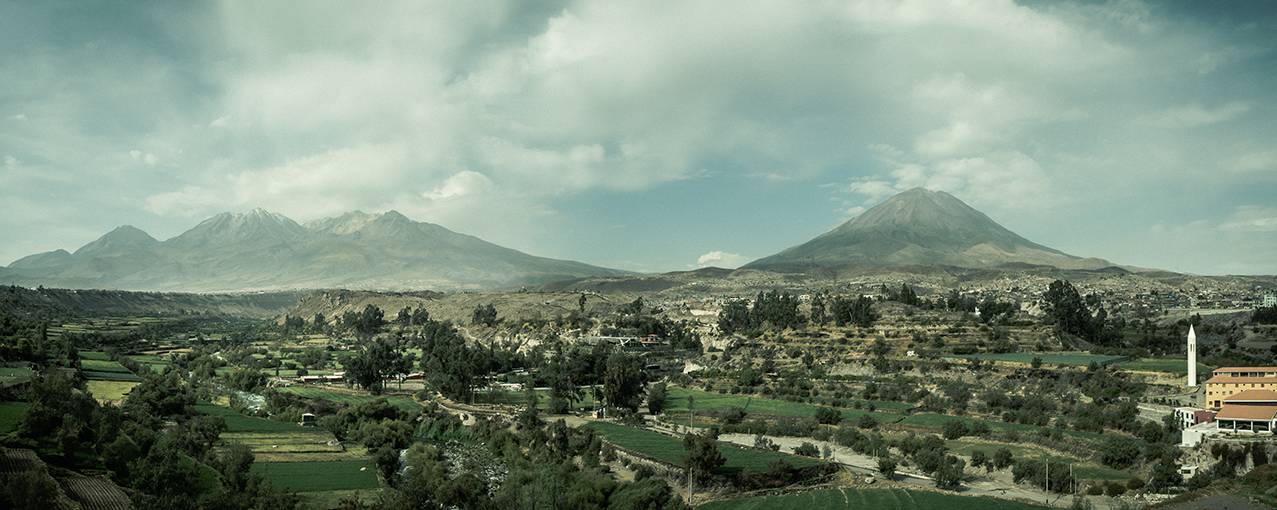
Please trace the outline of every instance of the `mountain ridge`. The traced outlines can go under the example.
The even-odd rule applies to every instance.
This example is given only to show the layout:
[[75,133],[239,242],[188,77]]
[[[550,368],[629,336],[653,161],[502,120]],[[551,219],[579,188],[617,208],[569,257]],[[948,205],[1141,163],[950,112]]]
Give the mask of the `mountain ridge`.
[[540,284],[559,279],[629,274],[624,271],[531,255],[425,222],[414,221],[393,210],[376,215],[357,211],[300,224],[283,215],[258,208],[241,214],[221,213],[205,219],[187,231],[162,242],[134,227],[122,225],[72,253],[60,250],[27,256],[9,265],[4,275],[83,288],[118,288],[135,290],[211,292],[319,288],[347,288],[377,290],[431,289],[452,291],[477,290]]

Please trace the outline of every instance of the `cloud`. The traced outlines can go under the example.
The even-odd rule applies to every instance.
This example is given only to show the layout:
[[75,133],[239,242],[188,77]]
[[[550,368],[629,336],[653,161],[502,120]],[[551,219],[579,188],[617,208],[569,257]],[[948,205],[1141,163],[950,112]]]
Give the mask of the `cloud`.
[[20,166],[22,162],[16,158],[10,155],[6,155],[4,158],[5,167],[9,169],[16,169]]
[[1277,209],[1271,207],[1247,205],[1237,207],[1236,211],[1220,226],[1221,229],[1229,231],[1262,232],[1277,232]]
[[707,267],[711,266],[729,268],[736,268],[750,262],[750,259],[740,255],[728,253],[721,251],[712,251],[699,257],[695,267]]
[[1182,128],[1189,128],[1226,122],[1237,118],[1250,111],[1251,106],[1244,102],[1231,102],[1214,109],[1208,109],[1199,104],[1180,106],[1154,112],[1140,119],[1139,123],[1152,126],[1171,129]]
[[434,200],[438,200],[464,196],[487,192],[493,189],[493,182],[481,173],[470,171],[463,171],[448,178],[440,188],[430,192],[423,193],[424,197]]
[[1231,169],[1236,172],[1242,173],[1259,172],[1266,172],[1277,170],[1277,151],[1263,151],[1261,152],[1253,152],[1241,155],[1232,162]]

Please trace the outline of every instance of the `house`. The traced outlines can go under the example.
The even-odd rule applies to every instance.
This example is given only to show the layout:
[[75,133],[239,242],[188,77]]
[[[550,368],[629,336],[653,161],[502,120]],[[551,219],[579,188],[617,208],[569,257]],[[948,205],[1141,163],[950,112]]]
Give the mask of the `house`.
[[1216,413],[1209,411],[1187,407],[1181,407],[1175,409],[1176,422],[1180,425],[1181,430],[1187,429],[1199,424],[1213,422],[1215,417]]
[[1243,391],[1224,398],[1222,408],[1214,418],[1218,431],[1229,433],[1262,433],[1271,434],[1277,421],[1277,392],[1269,390],[1262,390],[1257,389]]
[[1213,377],[1205,382],[1205,399],[1206,407],[1217,408],[1221,407],[1225,398],[1251,389],[1268,390],[1277,390],[1277,367],[1222,367],[1213,371]]

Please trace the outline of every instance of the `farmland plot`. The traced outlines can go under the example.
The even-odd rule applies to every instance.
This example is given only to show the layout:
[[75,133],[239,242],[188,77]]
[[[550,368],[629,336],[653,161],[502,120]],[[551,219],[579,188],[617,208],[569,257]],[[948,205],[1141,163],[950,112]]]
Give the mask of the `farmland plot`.
[[[355,395],[305,386],[289,386],[277,388],[281,393],[287,393],[306,398],[315,398],[353,405],[374,401],[379,397],[363,395]],[[410,397],[392,396],[386,398],[391,405],[409,411],[416,411],[424,408]]]
[[309,492],[360,489],[374,489],[379,487],[375,464],[369,459],[356,460],[325,461],[317,462],[255,462],[250,470],[255,473],[267,474],[271,477],[273,485],[277,490],[288,490],[300,492]]
[[778,510],[794,508],[802,508],[808,510],[848,510],[866,508],[878,510],[918,510],[942,508],[948,510],[1045,510],[1045,507],[1009,500],[955,495],[926,491],[918,491],[902,489],[826,489],[791,495],[748,498],[712,502],[696,507],[705,510]]
[[[603,422],[592,422],[586,426],[593,427],[597,433],[613,444],[648,456],[659,460],[682,466],[682,455],[686,454],[680,438],[637,428]],[[819,460],[773,452],[745,449],[725,444],[719,444],[719,450],[727,462],[717,472],[724,474],[736,473],[745,470],[757,473],[767,471],[767,462],[780,458],[786,460],[795,468],[803,468],[823,464]]]

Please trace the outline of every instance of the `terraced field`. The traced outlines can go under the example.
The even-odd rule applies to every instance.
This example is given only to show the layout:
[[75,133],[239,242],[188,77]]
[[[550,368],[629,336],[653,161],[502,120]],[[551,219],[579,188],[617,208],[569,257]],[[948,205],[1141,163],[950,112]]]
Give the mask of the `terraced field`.
[[290,490],[300,492],[309,492],[360,489],[374,489],[380,487],[374,463],[370,459],[356,460],[324,461],[314,462],[255,462],[250,470],[255,473],[269,474],[276,490]]
[[[680,438],[642,429],[604,422],[593,422],[585,426],[590,426],[608,441],[618,446],[641,453],[650,457],[677,465],[683,466],[682,455],[686,454]],[[721,443],[718,449],[726,460],[725,465],[715,471],[721,474],[734,474],[746,469],[755,473],[767,471],[767,462],[780,458],[787,460],[794,468],[801,468],[820,465],[821,461],[814,459],[773,452],[745,449]]]
[[[826,406],[791,402],[752,396],[720,394],[685,388],[668,388],[664,413],[687,413],[687,400],[689,396],[693,397],[695,409],[699,412],[713,408],[721,412],[731,407],[741,407],[748,413],[810,417],[815,415],[816,411]],[[862,415],[869,414],[880,422],[892,422],[899,419],[902,415],[876,411],[872,412],[846,408],[833,408],[840,411],[843,419],[857,419]],[[909,409],[912,405],[895,402],[874,402],[876,408],[885,409]]]
[[886,510],[1045,510],[1049,508],[1015,501],[990,498],[962,496],[936,492],[901,489],[825,489],[790,495],[739,499],[712,502],[696,507],[701,510],[785,510],[796,508],[807,510],[846,510],[863,509]]
[[[354,395],[305,386],[289,386],[276,389],[282,393],[288,393],[307,398],[314,398],[354,405],[372,401],[379,397],[363,395]],[[393,396],[385,398],[392,405],[410,411],[420,410],[424,408],[410,397]]]

